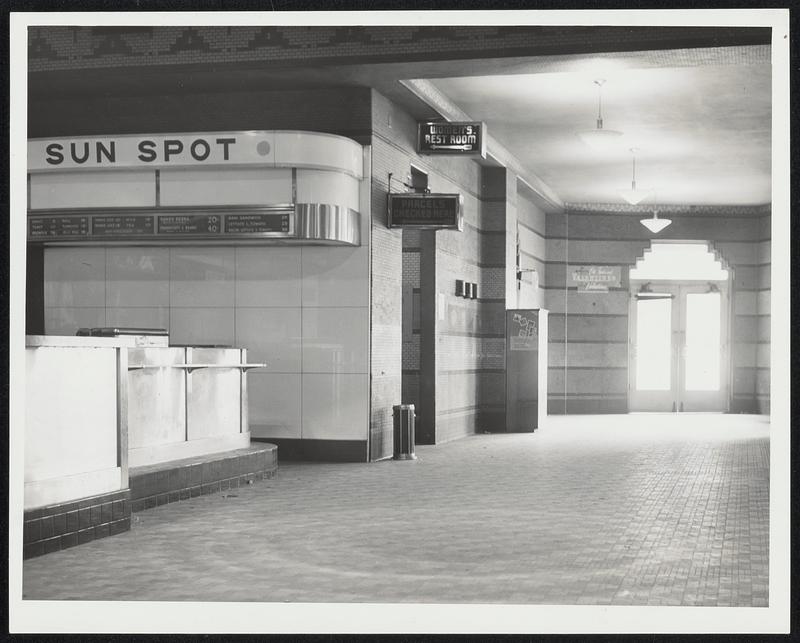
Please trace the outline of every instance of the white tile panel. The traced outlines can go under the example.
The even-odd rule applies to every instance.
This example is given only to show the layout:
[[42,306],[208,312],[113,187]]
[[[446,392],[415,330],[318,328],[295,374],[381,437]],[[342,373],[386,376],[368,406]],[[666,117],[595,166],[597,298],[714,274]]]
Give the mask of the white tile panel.
[[302,302],[304,306],[367,306],[369,302],[369,248],[362,246],[356,248],[344,247],[315,247],[307,246],[302,248]]
[[320,308],[304,307],[302,318],[302,369],[304,373],[368,373],[369,333],[369,308]]
[[292,438],[299,439],[301,435],[301,374],[277,374],[260,371],[252,371],[248,374],[249,424],[252,437],[269,438]]
[[45,335],[74,335],[79,328],[106,327],[106,310],[102,307],[45,307],[44,311],[45,321]]
[[229,247],[193,247],[188,248],[171,248],[170,253],[170,303],[171,307],[192,306],[201,306],[206,307],[215,306],[226,307],[234,305],[235,297],[234,277],[235,273],[234,247]]
[[253,362],[267,362],[269,372],[282,373],[299,373],[301,369],[301,308],[236,308],[236,331],[235,346],[248,350],[248,359]]
[[236,306],[270,307],[275,306],[299,306],[301,302],[301,248],[264,247],[240,247],[236,249],[236,273],[235,296]]
[[170,313],[170,325],[169,332],[171,344],[191,345],[206,344],[234,346],[234,308],[220,308],[216,307],[200,308],[187,308],[171,308]]
[[302,378],[303,419],[302,438],[309,439],[366,440],[369,427],[369,376],[365,374],[304,374]]
[[104,248],[46,248],[44,254],[44,306],[82,306],[101,307],[105,305],[105,283],[106,261]]
[[106,251],[106,305],[112,307],[160,307],[169,305],[169,248],[125,247],[109,247]]
[[137,328],[155,328],[169,330],[169,308],[164,307],[110,307],[106,308],[106,325],[111,326]]

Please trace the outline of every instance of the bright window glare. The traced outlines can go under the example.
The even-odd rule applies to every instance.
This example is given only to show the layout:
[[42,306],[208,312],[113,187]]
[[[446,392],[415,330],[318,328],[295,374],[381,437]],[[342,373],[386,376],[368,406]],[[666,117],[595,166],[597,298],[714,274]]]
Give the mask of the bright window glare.
[[686,294],[686,366],[685,386],[687,390],[700,391],[717,391],[720,386],[720,338],[721,298],[719,293]]
[[667,296],[656,299],[641,299],[637,300],[636,343],[636,386],[638,390],[669,390],[671,386],[671,312],[672,300]]
[[648,280],[691,280],[714,281],[727,280],[728,272],[715,257],[706,244],[698,243],[660,243],[654,242],[651,249],[645,252],[644,257],[638,260],[636,266],[630,270],[629,279]]

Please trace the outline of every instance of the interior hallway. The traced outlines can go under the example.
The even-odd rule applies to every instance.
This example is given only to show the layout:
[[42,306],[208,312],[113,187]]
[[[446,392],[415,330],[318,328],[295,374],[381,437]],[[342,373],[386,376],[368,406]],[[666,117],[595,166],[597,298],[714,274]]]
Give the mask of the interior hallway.
[[282,464],[275,479],[134,514],[132,531],[24,562],[24,597],[30,599],[352,602],[394,602],[766,606],[768,602],[769,424],[765,415],[679,415],[555,416],[536,434],[477,435],[439,446],[417,447],[418,460],[367,464]]

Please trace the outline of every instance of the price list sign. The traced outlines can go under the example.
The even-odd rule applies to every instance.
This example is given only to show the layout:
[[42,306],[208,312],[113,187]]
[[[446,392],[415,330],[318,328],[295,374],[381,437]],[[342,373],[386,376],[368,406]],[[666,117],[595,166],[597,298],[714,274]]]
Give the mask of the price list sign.
[[217,234],[221,231],[220,215],[167,215],[158,217],[158,234],[195,235],[212,235]]
[[152,235],[154,231],[154,217],[147,215],[121,215],[107,216],[103,215],[101,216],[93,216],[91,219],[92,236],[101,237],[127,237],[147,235]]
[[284,213],[261,213],[257,214],[228,214],[225,218],[225,232],[229,234],[273,234],[279,236],[287,236],[292,233],[292,218],[294,217]]
[[52,216],[28,217],[28,235],[30,239],[69,238],[74,238],[87,237],[89,234],[89,218],[86,216],[74,216],[68,217]]

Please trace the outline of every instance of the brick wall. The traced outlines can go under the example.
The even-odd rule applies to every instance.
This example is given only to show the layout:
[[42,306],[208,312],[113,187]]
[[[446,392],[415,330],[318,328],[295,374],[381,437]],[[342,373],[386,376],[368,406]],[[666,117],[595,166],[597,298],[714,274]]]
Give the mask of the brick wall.
[[[398,248],[399,267],[393,260],[389,264],[400,281],[373,286],[373,297],[383,301],[390,299],[396,321],[404,320],[407,327],[393,332],[400,337],[401,401],[417,405],[418,417],[417,441],[438,443],[467,435],[483,428],[485,408],[495,409],[502,401],[503,314],[505,298],[505,193],[506,171],[502,168],[483,168],[469,159],[419,156],[415,152],[416,120],[376,93],[373,115],[373,144],[374,232],[379,229],[381,216],[385,217],[388,172],[393,173],[393,191],[400,191],[412,164],[427,174],[431,192],[460,193],[464,196],[464,231],[429,231],[403,230]],[[478,284],[478,299],[468,300],[455,295],[456,279]],[[419,387],[427,372],[431,385]],[[406,306],[413,309],[403,311],[403,292]],[[503,188],[496,189],[498,180]],[[428,341],[430,349],[422,347]]]
[[[623,413],[627,411],[628,367],[628,325],[629,305],[627,272],[649,245],[651,236],[639,222],[640,217],[625,213],[582,208],[547,217],[547,254],[545,288],[545,304],[550,311],[549,342],[548,413]],[[759,337],[758,301],[768,309],[768,284],[758,257],[764,217],[760,208],[688,208],[683,212],[670,213],[673,223],[657,236],[666,239],[700,239],[710,241],[733,270],[732,292],[733,310],[731,335],[732,391],[731,411],[755,412],[758,407],[756,396],[759,370],[755,361],[763,336]],[[578,293],[566,287],[566,264],[622,265],[623,280],[620,288],[599,294]]]

